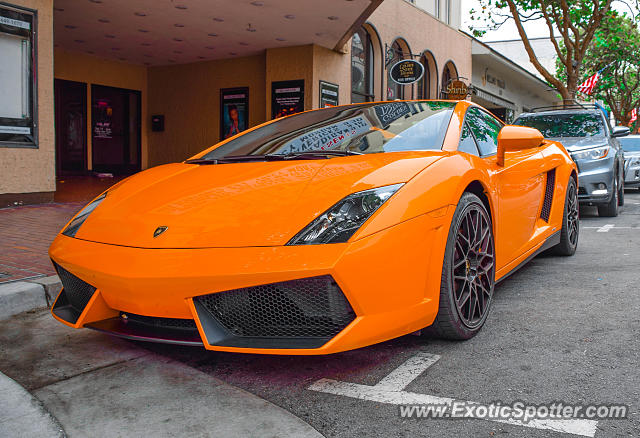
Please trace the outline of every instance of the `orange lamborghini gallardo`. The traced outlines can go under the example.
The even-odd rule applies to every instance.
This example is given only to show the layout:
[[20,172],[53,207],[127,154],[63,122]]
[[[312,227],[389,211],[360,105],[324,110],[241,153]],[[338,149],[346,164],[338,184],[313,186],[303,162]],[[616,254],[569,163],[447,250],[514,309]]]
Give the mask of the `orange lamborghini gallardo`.
[[434,335],[451,339],[469,339],[479,331],[488,317],[496,284],[544,249],[571,256],[577,248],[579,228],[576,166],[561,144],[547,140],[535,129],[505,125],[484,109],[467,101],[397,101],[348,105],[310,111],[267,122],[213,146],[182,163],[159,166],[130,177],[98,196],[67,224],[51,245],[50,255],[64,286],[51,310],[56,320],[75,328],[85,327],[132,339],[202,346],[210,350],[278,354],[325,354],[358,348],[424,329]]

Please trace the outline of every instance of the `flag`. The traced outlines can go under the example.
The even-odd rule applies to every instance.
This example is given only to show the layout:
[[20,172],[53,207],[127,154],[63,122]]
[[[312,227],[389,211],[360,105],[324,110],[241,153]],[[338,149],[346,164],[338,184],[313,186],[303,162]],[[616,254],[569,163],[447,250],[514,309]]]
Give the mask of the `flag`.
[[637,120],[637,108],[634,108],[631,112],[631,117],[629,122],[629,126],[630,125]]
[[582,84],[578,85],[577,89],[578,91],[587,95],[591,95],[600,77],[600,72],[596,72],[596,73],[583,82]]

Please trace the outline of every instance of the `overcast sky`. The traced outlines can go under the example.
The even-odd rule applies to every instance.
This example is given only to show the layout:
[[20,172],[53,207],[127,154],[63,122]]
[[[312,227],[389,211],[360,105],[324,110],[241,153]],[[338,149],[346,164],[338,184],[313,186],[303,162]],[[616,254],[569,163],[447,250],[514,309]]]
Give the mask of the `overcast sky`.
[[[480,40],[487,41],[497,41],[515,39],[520,39],[519,35],[513,20],[509,20],[508,22],[501,26],[499,30],[487,32]],[[531,22],[525,23],[525,27],[527,34],[530,38],[541,37],[549,37],[549,33],[548,28],[544,20],[539,20]],[[479,0],[462,0],[462,30],[469,32],[470,17],[469,10],[474,9],[478,9]],[[621,12],[631,13],[628,7],[620,1],[614,1],[613,7]]]

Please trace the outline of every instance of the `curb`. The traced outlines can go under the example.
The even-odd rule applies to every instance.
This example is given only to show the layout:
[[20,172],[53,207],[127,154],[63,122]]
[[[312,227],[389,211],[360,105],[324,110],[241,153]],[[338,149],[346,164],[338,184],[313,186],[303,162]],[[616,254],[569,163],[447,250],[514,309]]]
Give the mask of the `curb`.
[[62,287],[59,277],[55,275],[53,276],[8,283],[0,283],[0,320],[10,318],[21,313],[38,309],[50,307]]
[[11,437],[26,436],[36,438],[66,437],[64,430],[55,418],[46,410],[42,404],[20,385],[10,378],[0,372],[0,406],[0,436]]

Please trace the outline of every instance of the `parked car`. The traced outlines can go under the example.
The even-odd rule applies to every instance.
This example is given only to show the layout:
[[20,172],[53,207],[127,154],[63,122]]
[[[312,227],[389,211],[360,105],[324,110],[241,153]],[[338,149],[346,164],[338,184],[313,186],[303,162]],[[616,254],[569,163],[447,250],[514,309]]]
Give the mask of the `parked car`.
[[530,113],[524,113],[514,121],[514,125],[528,126],[538,129],[545,137],[562,143],[569,152],[579,168],[579,199],[581,204],[596,205],[600,216],[614,217],[618,215],[619,206],[624,205],[624,157],[618,138],[629,134],[629,128],[620,126],[612,129],[603,111],[596,106],[574,105],[567,108],[550,110],[546,108]]
[[630,188],[640,188],[640,135],[630,135],[619,139],[624,152],[625,166],[625,187]]
[[537,129],[505,125],[483,108],[466,101],[399,101],[345,105],[305,112],[267,122],[213,146],[186,161],[152,168],[122,181],[96,198],[67,224],[50,247],[50,255],[64,286],[51,309],[55,319],[74,328],[87,327],[127,338],[201,346],[211,350],[280,354],[327,354],[366,346],[426,328],[435,335],[451,339],[470,339],[484,326],[492,302],[494,285],[540,252],[550,249],[561,255],[573,255],[578,243],[577,167],[561,144],[545,140]]

